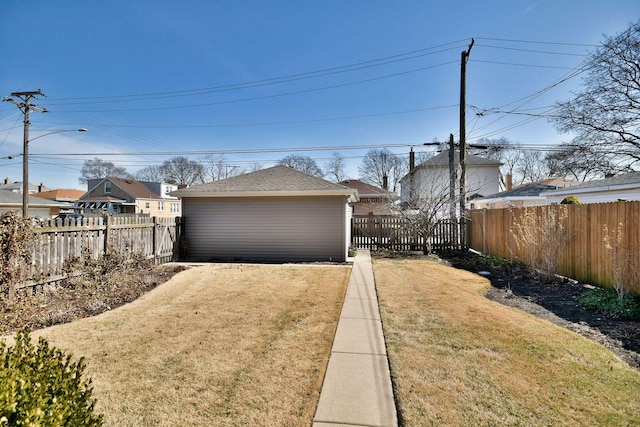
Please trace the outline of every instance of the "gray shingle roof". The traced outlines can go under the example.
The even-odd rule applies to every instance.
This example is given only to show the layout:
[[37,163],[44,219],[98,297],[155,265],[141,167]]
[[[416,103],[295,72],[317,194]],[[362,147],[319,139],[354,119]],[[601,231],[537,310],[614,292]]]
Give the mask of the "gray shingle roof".
[[[439,154],[421,163],[418,167],[449,167],[449,150],[445,150]],[[502,163],[496,160],[484,158],[467,153],[466,161],[466,165],[481,166],[500,166]],[[459,165],[460,152],[458,151],[454,151],[454,166]]]
[[619,175],[609,178],[593,181],[588,182],[565,189],[561,189],[557,191],[570,190],[577,190],[594,188],[595,189],[606,187],[611,187],[627,185],[640,184],[640,172],[633,172],[622,175]]
[[[11,206],[22,207],[22,194],[10,191],[0,191],[0,205],[5,206]],[[68,203],[62,203],[51,200],[33,196],[29,195],[28,200],[29,206],[36,207],[57,207],[68,206]]]
[[299,193],[310,192],[316,194],[320,193],[349,195],[355,193],[355,190],[307,174],[285,166],[276,166],[270,168],[225,179],[172,192],[171,195],[180,197],[226,195],[244,193],[267,193],[275,195],[279,193]]
[[502,198],[513,197],[526,197],[539,196],[541,192],[552,190],[555,190],[557,187],[550,185],[538,183],[532,183],[523,185],[511,190],[498,193],[482,197],[485,199]]

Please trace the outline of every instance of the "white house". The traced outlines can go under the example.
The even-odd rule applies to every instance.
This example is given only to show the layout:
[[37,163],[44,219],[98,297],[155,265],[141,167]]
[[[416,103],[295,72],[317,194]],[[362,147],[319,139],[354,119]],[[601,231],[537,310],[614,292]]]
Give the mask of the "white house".
[[583,203],[597,203],[614,202],[620,200],[635,201],[640,200],[640,172],[634,172],[626,174],[589,182],[568,188],[560,189],[541,193],[547,200],[547,204],[554,204],[559,203],[568,196],[574,195]]
[[[406,203],[418,197],[431,197],[442,194],[449,195],[450,180],[449,151],[448,149],[422,163],[413,169],[400,180],[401,186],[401,200]],[[468,199],[474,199],[485,195],[494,194],[499,191],[500,175],[499,169],[502,164],[498,161],[467,154],[466,163],[466,187]],[[459,171],[460,167],[459,156],[459,151],[454,151],[453,167],[455,174],[455,193],[457,198],[459,193]]]

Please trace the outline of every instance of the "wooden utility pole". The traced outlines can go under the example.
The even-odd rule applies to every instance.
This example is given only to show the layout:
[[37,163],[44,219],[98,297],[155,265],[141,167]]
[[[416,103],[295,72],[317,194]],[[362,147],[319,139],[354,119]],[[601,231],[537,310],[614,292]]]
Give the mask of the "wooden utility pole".
[[35,91],[19,92],[11,92],[11,96],[19,99],[20,101],[5,97],[3,100],[14,104],[23,112],[24,118],[23,147],[23,171],[22,194],[22,217],[28,218],[29,175],[28,166],[28,155],[29,133],[29,128],[30,122],[29,118],[31,110],[42,112],[46,112],[46,109],[38,108],[33,104],[31,104],[31,99],[35,96],[46,96],[39,90]]
[[467,50],[461,52],[461,69],[460,92],[460,121],[459,125],[460,141],[460,165],[461,169],[460,184],[460,217],[464,219],[466,212],[466,123],[466,65],[472,48],[474,44],[474,40],[473,37]]

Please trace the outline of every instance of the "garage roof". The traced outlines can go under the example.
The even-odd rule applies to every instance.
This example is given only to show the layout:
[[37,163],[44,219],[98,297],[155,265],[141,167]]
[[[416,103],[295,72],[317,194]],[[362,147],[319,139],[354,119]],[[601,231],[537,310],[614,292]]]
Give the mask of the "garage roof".
[[338,195],[349,196],[352,201],[357,201],[357,190],[353,189],[319,178],[315,177],[286,166],[277,166],[225,179],[172,192],[171,195],[184,198],[193,197],[223,197],[274,196],[333,196]]

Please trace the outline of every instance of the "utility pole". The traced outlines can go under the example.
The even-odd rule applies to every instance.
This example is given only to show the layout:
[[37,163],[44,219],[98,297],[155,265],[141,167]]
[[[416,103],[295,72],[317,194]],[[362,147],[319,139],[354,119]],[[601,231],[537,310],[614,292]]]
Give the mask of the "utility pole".
[[9,102],[15,104],[22,112],[24,116],[23,149],[23,171],[22,194],[23,198],[22,203],[22,213],[24,218],[28,218],[28,203],[29,185],[28,156],[29,130],[30,123],[29,118],[31,109],[32,110],[44,113],[48,111],[45,109],[36,107],[36,105],[31,103],[31,99],[36,96],[46,96],[38,89],[37,91],[17,92],[11,93],[11,96],[19,99],[20,101],[5,97],[3,101]]
[[450,133],[449,142],[449,167],[450,183],[449,187],[450,209],[450,219],[453,220],[456,218],[455,187],[456,175],[454,166],[455,158],[454,136]]
[[472,48],[474,44],[474,40],[473,37],[467,50],[461,52],[461,69],[460,92],[460,113],[459,122],[460,144],[460,165],[461,169],[460,186],[460,216],[462,219],[465,215],[466,207],[466,65]]

